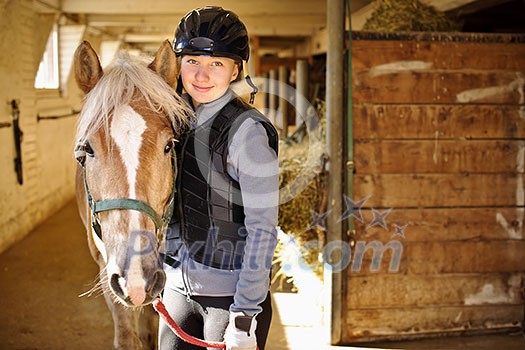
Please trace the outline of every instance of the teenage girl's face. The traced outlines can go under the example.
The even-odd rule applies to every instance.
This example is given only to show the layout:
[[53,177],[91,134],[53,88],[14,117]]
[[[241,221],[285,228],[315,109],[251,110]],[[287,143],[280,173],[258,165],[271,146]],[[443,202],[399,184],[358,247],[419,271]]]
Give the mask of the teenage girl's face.
[[215,100],[222,96],[228,88],[230,83],[236,79],[238,75],[238,70],[237,65],[234,60],[227,57],[197,56],[186,55],[182,57],[181,66],[181,77],[184,88],[191,97],[195,106],[203,103],[207,103]]

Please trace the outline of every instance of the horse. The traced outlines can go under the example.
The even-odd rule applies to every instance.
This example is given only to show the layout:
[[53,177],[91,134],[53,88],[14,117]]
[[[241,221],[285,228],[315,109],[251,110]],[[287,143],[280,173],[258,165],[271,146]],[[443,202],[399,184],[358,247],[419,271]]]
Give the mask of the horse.
[[88,41],[83,41],[76,50],[74,60],[76,82],[85,95],[77,127],[75,154],[78,164],[76,175],[76,196],[80,215],[87,232],[89,251],[100,268],[99,283],[114,321],[114,349],[156,349],[157,319],[150,304],[163,290],[166,279],[160,256],[164,233],[172,213],[175,193],[176,162],[174,148],[178,135],[191,121],[192,113],[173,88],[178,76],[176,58],[168,40],[161,44],[151,64],[122,52],[104,72],[96,53]]

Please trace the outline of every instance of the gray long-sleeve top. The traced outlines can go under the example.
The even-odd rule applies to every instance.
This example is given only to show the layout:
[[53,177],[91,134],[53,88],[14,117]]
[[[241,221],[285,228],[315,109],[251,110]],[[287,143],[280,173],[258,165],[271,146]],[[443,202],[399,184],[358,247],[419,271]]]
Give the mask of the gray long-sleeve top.
[[[232,138],[227,157],[227,172],[235,180],[239,182],[242,194],[247,235],[242,267],[238,270],[223,270],[203,265],[190,258],[186,246],[179,240],[179,224],[170,225],[169,229],[166,252],[182,263],[177,267],[165,265],[167,277],[166,287],[171,288],[185,295],[222,296],[234,296],[234,302],[230,307],[230,311],[241,311],[249,315],[253,315],[261,311],[259,304],[267,297],[272,260],[277,241],[276,231],[279,195],[278,160],[275,151],[269,147],[267,134],[263,126],[256,120],[250,118],[242,123]],[[200,126],[211,118],[236,96],[229,89],[222,97],[209,103],[199,105],[196,109],[197,122],[194,127]]]

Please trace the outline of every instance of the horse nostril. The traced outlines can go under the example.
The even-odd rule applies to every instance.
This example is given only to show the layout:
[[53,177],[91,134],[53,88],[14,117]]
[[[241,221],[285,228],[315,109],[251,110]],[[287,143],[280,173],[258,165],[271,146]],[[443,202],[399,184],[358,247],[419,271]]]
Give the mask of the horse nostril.
[[160,269],[153,274],[151,282],[149,285],[147,292],[151,297],[156,297],[164,288],[164,287],[166,280],[166,276],[164,271]]
[[122,298],[125,298],[125,295],[119,282],[120,276],[117,274],[113,274],[110,279],[110,286],[114,293],[118,296]]

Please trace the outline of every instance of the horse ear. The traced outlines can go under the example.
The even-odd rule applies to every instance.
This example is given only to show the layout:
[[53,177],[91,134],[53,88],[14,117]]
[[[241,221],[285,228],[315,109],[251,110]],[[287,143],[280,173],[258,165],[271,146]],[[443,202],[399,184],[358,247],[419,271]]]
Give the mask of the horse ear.
[[150,63],[149,68],[156,72],[158,74],[172,87],[174,86],[177,79],[178,72],[177,67],[176,60],[176,56],[170,44],[169,40],[165,40],[161,45],[156,54],[154,60]]
[[77,48],[74,55],[75,69],[75,78],[78,86],[86,94],[93,89],[93,88],[103,75],[103,71],[96,53],[88,41],[83,41]]

